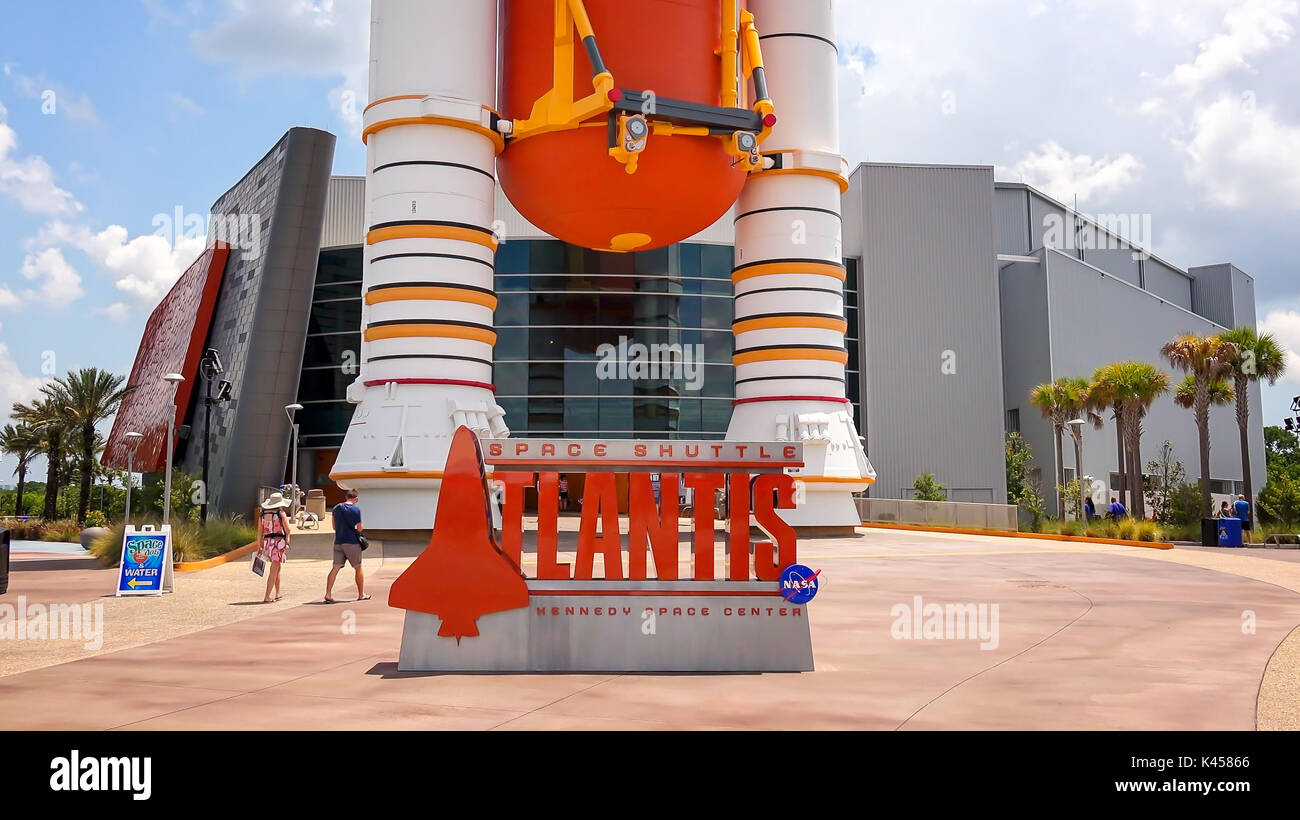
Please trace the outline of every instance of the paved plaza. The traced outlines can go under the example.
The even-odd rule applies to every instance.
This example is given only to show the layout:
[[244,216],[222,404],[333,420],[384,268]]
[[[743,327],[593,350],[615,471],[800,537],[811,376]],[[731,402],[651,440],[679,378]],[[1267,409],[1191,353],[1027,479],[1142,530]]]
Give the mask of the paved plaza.
[[[817,671],[800,674],[568,674],[522,675],[399,673],[396,666],[404,613],[385,604],[389,587],[411,558],[395,548],[367,553],[369,601],[320,604],[328,563],[318,558],[292,561],[284,568],[284,601],[261,605],[262,581],[241,561],[176,577],[177,592],[159,599],[114,599],[114,573],[72,556],[16,555],[10,589],[0,603],[103,603],[103,646],[89,650],[79,641],[0,641],[0,729],[916,729],[1300,729],[1300,551],[1155,549],[872,528],[854,537],[800,540],[800,562],[821,570],[822,590],[808,608]],[[995,640],[907,633],[927,604],[981,606],[996,628]],[[346,569],[334,593],[342,600],[356,596]],[[577,520],[564,519],[570,538]]]

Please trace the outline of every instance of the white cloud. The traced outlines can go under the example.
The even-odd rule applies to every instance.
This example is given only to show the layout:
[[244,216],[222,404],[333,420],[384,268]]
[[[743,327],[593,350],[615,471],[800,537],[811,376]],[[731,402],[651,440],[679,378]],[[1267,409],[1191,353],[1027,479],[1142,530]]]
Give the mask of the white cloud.
[[1294,30],[1288,19],[1295,16],[1298,10],[1296,0],[1254,0],[1231,7],[1223,17],[1221,30],[1199,44],[1198,53],[1193,62],[1176,65],[1164,81],[1186,97],[1198,95],[1214,83],[1234,73],[1252,70],[1251,59],[1289,41]]
[[208,29],[194,32],[192,38],[195,50],[201,57],[217,62],[233,62],[247,79],[279,73],[342,78],[342,83],[334,88],[329,95],[331,108],[352,131],[359,135],[363,102],[366,98],[369,59],[370,3],[365,0],[266,0],[256,3],[245,0],[220,0],[226,16]]
[[119,301],[102,307],[95,308],[93,312],[100,315],[104,315],[112,321],[120,323],[125,321],[129,317],[131,310],[130,306],[123,302]]
[[1047,141],[1036,151],[1031,151],[1013,166],[996,168],[999,176],[1005,179],[1024,182],[1063,202],[1071,202],[1076,194],[1081,202],[1094,196],[1112,193],[1126,189],[1140,177],[1143,166],[1132,154],[1126,153],[1116,157],[1104,156],[1096,159],[1086,154],[1073,155],[1056,141]]
[[60,248],[48,248],[37,253],[26,255],[20,271],[24,278],[38,284],[38,289],[24,290],[23,297],[27,300],[37,300],[51,306],[65,306],[78,299],[85,293],[81,286],[81,278],[75,269],[67,262]]
[[1259,331],[1273,334],[1281,345],[1286,348],[1286,372],[1281,382],[1300,387],[1300,310],[1273,310],[1259,324]]
[[1185,152],[1187,163],[1185,171],[1188,180],[1200,188],[1209,203],[1233,209],[1262,204],[1288,210],[1300,209],[1300,126],[1279,121],[1275,109],[1225,97],[1195,110],[1189,140],[1175,143]]
[[188,113],[199,115],[205,113],[203,108],[191,99],[179,92],[173,92],[169,95],[168,99],[172,106]]
[[6,344],[0,343],[0,403],[0,412],[7,423],[9,409],[16,402],[28,402],[36,397],[41,387],[50,381],[48,378],[25,376],[12,357]]
[[86,254],[96,266],[111,275],[118,292],[144,304],[153,304],[173,286],[180,276],[206,248],[206,236],[185,236],[174,246],[169,238],[158,234],[131,236],[126,228],[120,225],[111,225],[96,233],[83,225],[71,225],[56,220],[43,228],[29,243],[29,248],[72,246]]
[[13,308],[20,305],[21,301],[17,294],[14,293],[12,289],[7,286],[0,286],[0,309],[7,308]]
[[7,109],[0,103],[0,193],[13,198],[26,212],[49,215],[61,215],[79,212],[84,208],[70,192],[55,185],[53,171],[41,156],[13,157],[18,144],[17,135],[7,123]]
[[65,116],[70,120],[91,124],[98,124],[100,120],[94,105],[88,96],[71,91],[65,86],[48,78],[43,74],[35,76],[23,74],[15,64],[8,63],[3,66],[3,72],[11,81],[16,90],[27,98],[41,101],[42,112],[57,116]]

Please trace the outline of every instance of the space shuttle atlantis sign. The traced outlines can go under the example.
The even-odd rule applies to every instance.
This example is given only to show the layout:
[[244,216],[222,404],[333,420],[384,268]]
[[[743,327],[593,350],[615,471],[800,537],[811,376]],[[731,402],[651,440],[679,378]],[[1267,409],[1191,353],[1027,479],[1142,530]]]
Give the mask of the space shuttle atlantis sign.
[[[802,467],[802,446],[791,442],[595,441],[524,439],[479,439],[465,426],[454,433],[444,474],[430,545],[391,586],[389,605],[407,610],[399,664],[401,670],[476,671],[805,671],[813,668],[807,606],[819,583],[816,572],[797,565],[795,532],[775,511],[794,506],[795,480],[783,470]],[[559,475],[586,474],[576,546],[561,548],[558,521]],[[523,524],[524,492],[535,486],[539,505],[537,538],[525,548]],[[715,541],[715,492],[726,489],[728,524],[720,556]],[[488,466],[494,483],[504,488],[501,540],[494,536]],[[689,488],[700,502],[683,518],[678,489]],[[625,487],[629,531],[620,533],[619,508]],[[763,536],[751,539],[751,516]]]

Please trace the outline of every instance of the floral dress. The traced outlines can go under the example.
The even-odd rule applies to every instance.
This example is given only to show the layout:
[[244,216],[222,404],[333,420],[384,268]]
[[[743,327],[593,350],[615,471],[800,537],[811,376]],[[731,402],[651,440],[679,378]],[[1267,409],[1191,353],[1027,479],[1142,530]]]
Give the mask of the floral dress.
[[261,532],[265,537],[261,548],[269,560],[273,563],[283,563],[286,559],[288,546],[281,517],[281,510],[264,510],[261,514]]

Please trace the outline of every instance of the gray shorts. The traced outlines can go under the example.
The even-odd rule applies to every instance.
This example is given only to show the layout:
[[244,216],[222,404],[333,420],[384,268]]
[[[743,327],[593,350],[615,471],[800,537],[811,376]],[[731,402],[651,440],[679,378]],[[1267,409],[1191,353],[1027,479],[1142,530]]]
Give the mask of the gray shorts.
[[362,562],[362,551],[359,544],[353,543],[335,543],[333,550],[333,566],[337,568],[342,567],[345,562],[350,564],[355,568],[360,567]]

